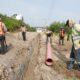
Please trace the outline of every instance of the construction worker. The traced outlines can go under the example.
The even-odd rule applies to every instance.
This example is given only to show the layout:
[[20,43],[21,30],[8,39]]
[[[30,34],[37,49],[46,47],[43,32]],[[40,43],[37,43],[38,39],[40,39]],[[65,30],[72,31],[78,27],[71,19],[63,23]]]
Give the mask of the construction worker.
[[5,52],[4,47],[6,44],[5,34],[7,30],[6,26],[5,25],[2,21],[1,17],[0,19],[0,37],[1,49],[1,53],[4,53]]
[[26,26],[22,25],[21,28],[22,35],[23,39],[23,41],[26,41],[26,30],[27,30]]
[[62,45],[60,44],[64,45],[64,41],[65,31],[63,27],[61,27],[59,33],[59,45]]
[[48,30],[47,30],[46,34],[47,38],[47,42],[48,41],[52,42],[51,38],[52,36],[52,31]]
[[78,65],[78,69],[80,70],[80,24],[74,24],[76,23],[72,20],[68,20],[66,25],[68,25],[68,27],[72,28],[71,39],[72,39],[72,43],[73,43],[70,55],[70,62],[68,66],[69,71],[70,70],[74,68],[73,67],[75,62],[76,61]]

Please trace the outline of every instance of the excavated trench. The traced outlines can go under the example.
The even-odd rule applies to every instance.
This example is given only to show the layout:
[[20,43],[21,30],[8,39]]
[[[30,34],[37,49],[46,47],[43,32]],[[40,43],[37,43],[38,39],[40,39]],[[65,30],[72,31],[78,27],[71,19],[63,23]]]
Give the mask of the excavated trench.
[[38,33],[27,33],[27,41],[23,42],[25,41],[22,41],[21,37],[21,33],[17,34],[16,32],[16,34],[12,34],[8,33],[6,37],[7,39],[8,49],[6,53],[4,54],[0,54],[0,80],[23,80],[27,79],[25,80],[30,80],[28,75],[28,77],[27,78],[26,74],[30,75],[28,74],[31,73],[30,76],[31,77],[33,78],[33,73],[34,75],[33,71],[35,66],[36,66],[37,60],[37,56],[39,52],[40,38],[40,34]]
[[47,66],[45,63],[46,47],[46,35],[43,33],[41,33],[40,36],[38,50],[39,51],[34,53],[36,54],[33,54],[30,60],[28,68],[25,74],[25,76],[23,80],[63,80],[63,76],[55,71],[52,66]]
[[[27,37],[27,41],[22,41],[21,34],[21,33],[12,34],[8,33],[6,37],[8,46],[8,50],[4,55],[0,54],[0,80],[74,80],[72,79],[65,79],[64,74],[63,74],[59,72],[58,72],[60,67],[60,70],[64,71],[62,69],[63,67],[63,66],[65,65],[63,65],[59,63],[55,63],[56,61],[60,61],[60,58],[55,55],[57,54],[61,55],[60,54],[56,52],[55,47],[53,51],[54,51],[55,54],[54,55],[52,51],[52,57],[54,61],[53,60],[53,65],[51,66],[47,66],[45,63],[46,47],[46,35],[43,33],[28,32],[26,37]],[[64,68],[65,69],[67,67]]]
[[59,80],[63,80],[59,78],[61,77],[62,78],[59,74],[59,76],[57,76],[57,79],[56,78],[57,73],[54,71],[52,67],[48,66],[45,65],[45,61],[46,47],[46,35],[44,33],[38,34],[40,33],[27,33],[27,41],[23,42],[25,41],[22,41],[21,37],[21,33],[17,34],[16,32],[16,34],[12,34],[8,33],[6,37],[7,38],[8,50],[4,55],[0,54],[0,80],[53,80],[53,76],[54,78],[54,80]]

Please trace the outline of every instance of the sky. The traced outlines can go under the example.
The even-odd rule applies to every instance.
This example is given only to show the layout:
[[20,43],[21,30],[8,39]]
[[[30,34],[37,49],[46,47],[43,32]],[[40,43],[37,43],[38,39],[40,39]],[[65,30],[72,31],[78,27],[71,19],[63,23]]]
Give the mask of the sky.
[[80,0],[1,0],[0,3],[0,13],[8,15],[9,16],[13,16],[11,15],[18,13],[16,14],[20,14],[24,17],[24,21],[28,24],[32,26],[42,26],[40,27],[45,26],[47,26],[51,24],[52,22],[57,21],[64,22],[68,19],[73,19],[78,23],[80,19]]

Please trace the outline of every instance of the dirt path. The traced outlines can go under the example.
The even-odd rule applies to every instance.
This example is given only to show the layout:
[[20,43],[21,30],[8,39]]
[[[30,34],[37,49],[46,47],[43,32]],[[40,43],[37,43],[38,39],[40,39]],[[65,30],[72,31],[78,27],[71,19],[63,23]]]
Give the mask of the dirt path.
[[47,37],[43,34],[41,34],[41,39],[40,46],[40,50],[38,56],[38,62],[36,66],[34,71],[35,71],[36,80],[63,80],[63,76],[55,71],[52,66],[49,66],[45,65],[45,61],[46,49],[46,38],[44,37]]
[[[23,41],[22,39],[18,39],[18,34],[16,33],[7,33],[6,37],[8,48],[7,52],[4,54],[0,54],[0,80],[22,80],[23,75],[26,69],[29,62],[31,53],[32,45],[34,41],[34,44],[36,40],[37,42],[38,36],[37,38],[38,34],[36,33],[28,33],[26,34],[27,40],[28,41]],[[25,67],[26,65],[26,68]]]
[[[72,70],[72,71],[67,70],[67,62],[69,59],[70,52],[71,46],[72,45],[71,42],[67,42],[65,39],[65,44],[62,46],[58,45],[58,36],[53,35],[52,40],[52,49],[53,65],[51,66],[47,66],[45,63],[46,47],[46,35],[45,37],[44,33],[41,33],[40,43],[39,48],[39,53],[36,53],[36,51],[33,52],[37,54],[35,54],[33,55],[30,61],[32,63],[29,63],[30,65],[29,64],[30,68],[28,69],[33,69],[32,71],[34,72],[30,73],[29,72],[28,77],[31,77],[31,75],[29,75],[33,73],[34,74],[32,78],[24,79],[27,80],[33,80],[31,79],[35,80],[80,80],[80,71],[76,70]],[[8,46],[8,52],[7,50],[6,54],[2,55],[0,55],[0,62],[1,64],[5,62],[6,63],[10,63],[10,60],[11,62],[13,56],[15,56],[14,52],[16,52],[16,51],[21,49],[21,50],[23,51],[18,51],[20,52],[15,55],[20,57],[19,55],[23,52],[25,51],[25,47],[27,47],[30,41],[36,34],[37,33],[27,33],[27,41],[23,42],[25,41],[22,41],[22,39],[20,35],[20,32],[19,34],[17,33],[13,34],[15,33],[7,33],[6,37]],[[16,60],[16,56],[14,60],[15,62],[15,64],[17,64]],[[22,49],[20,48],[24,48]],[[27,78],[27,75],[26,76]],[[34,76],[34,79],[33,78]]]

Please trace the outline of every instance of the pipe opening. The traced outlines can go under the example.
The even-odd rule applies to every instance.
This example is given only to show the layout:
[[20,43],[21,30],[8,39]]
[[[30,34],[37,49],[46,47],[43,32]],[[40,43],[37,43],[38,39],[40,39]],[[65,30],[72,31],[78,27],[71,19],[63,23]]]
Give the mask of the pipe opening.
[[47,62],[53,62],[52,59],[47,59]]

